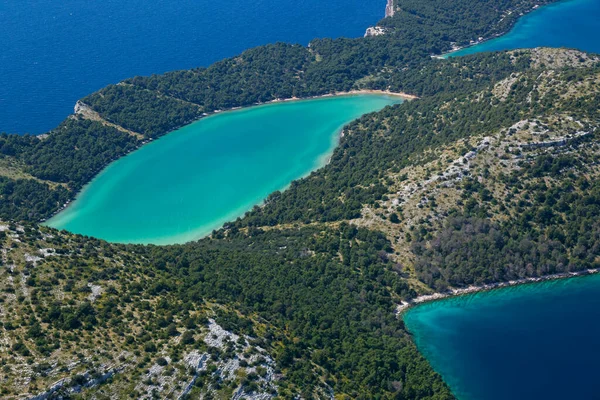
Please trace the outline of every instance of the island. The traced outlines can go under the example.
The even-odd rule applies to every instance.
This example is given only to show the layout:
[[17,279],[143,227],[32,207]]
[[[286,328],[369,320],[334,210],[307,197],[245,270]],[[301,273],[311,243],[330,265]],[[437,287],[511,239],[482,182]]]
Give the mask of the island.
[[[474,40],[506,32],[519,15],[542,3],[531,0],[493,2],[393,0],[393,14],[378,23],[385,34],[355,39],[317,39],[306,46],[278,43],[255,48],[206,68],[128,79],[80,99],[75,114],[43,136],[0,135],[0,236],[2,246],[0,275],[1,375],[0,395],[4,398],[220,398],[453,399],[456,395],[417,348],[397,309],[421,296],[597,269],[600,256],[598,138],[600,119],[600,57],[575,50],[539,48],[480,54],[442,60],[431,58]],[[346,125],[328,164],[267,197],[263,203],[199,241],[169,246],[111,244],[98,239],[52,229],[39,224],[64,207],[107,165],[155,139],[217,111],[245,107],[281,99],[328,95],[355,90],[378,90],[415,95],[415,99],[364,116]]]

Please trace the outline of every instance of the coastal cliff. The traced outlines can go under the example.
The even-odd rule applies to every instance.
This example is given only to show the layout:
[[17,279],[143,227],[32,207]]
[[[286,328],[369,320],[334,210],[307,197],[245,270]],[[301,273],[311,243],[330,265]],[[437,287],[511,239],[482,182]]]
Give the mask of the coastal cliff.
[[[364,36],[365,37],[379,36],[385,34],[389,31],[387,29],[381,26],[374,26],[366,29]],[[393,17],[395,13],[394,5],[393,0],[387,0],[385,11],[385,18]]]
[[385,17],[393,17],[395,13],[394,2],[394,0],[387,0],[387,2],[385,12]]

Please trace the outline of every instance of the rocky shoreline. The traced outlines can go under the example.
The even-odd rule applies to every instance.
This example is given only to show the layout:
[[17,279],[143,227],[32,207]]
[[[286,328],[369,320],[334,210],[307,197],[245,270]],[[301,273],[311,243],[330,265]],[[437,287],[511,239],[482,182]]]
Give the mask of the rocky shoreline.
[[[375,26],[367,27],[364,37],[368,37],[384,35],[388,32],[385,28],[377,25]],[[384,18],[393,17],[395,13],[395,10],[393,0],[387,0],[387,2],[385,10],[385,14]]]
[[537,277],[526,278],[477,286],[470,286],[465,288],[449,289],[449,291],[419,296],[409,301],[404,301],[398,306],[396,311],[399,316],[408,309],[413,306],[424,303],[438,300],[446,298],[464,295],[480,292],[520,285],[560,279],[570,278],[600,273],[600,269],[589,269],[585,270],[572,272],[567,272]]

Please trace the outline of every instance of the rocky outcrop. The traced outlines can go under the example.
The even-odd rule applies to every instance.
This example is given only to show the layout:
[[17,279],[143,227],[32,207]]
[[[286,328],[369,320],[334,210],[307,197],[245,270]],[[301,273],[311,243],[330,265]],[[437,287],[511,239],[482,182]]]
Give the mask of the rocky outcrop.
[[80,393],[85,388],[92,388],[105,382],[117,373],[121,372],[124,368],[121,366],[117,367],[108,367],[103,373],[94,375],[88,372],[78,376],[78,382],[75,384],[73,377],[64,378],[54,383],[48,390],[33,397],[30,397],[29,400],[44,400],[52,398],[68,398],[70,394]]
[[118,125],[110,122],[106,120],[90,107],[86,104],[78,100],[74,108],[74,114],[86,119],[99,122],[103,124],[114,128],[120,131],[136,137],[142,140],[143,135],[139,133],[129,130]]
[[[377,36],[383,35],[387,33],[386,29],[383,27],[377,26],[373,26],[375,27],[369,27],[366,31],[364,37],[368,37]],[[395,12],[394,4],[393,1],[395,0],[387,0],[387,2],[385,12],[385,18],[394,16]]]
[[394,7],[393,0],[388,0],[387,3],[385,13],[385,17],[390,17],[394,16],[395,11]]
[[368,27],[364,36],[365,37],[377,36],[384,35],[386,32],[385,28],[377,26],[373,27]]

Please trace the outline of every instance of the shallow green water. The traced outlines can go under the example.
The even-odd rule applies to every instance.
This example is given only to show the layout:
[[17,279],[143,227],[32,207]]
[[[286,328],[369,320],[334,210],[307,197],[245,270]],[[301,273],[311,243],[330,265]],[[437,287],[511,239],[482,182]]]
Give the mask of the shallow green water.
[[47,222],[49,226],[116,242],[165,244],[186,242],[203,237],[226,222],[234,219],[261,202],[272,192],[286,187],[291,182],[324,165],[337,144],[340,130],[346,124],[364,114],[401,102],[401,98],[379,95],[354,95],[271,104],[219,114],[206,118],[176,131],[111,164],[88,185],[68,208]]
[[408,311],[404,316],[404,322],[413,335],[419,349],[442,376],[459,400],[532,400],[596,399],[600,398],[599,359],[600,351],[600,275],[589,276],[531,284],[452,298],[420,305]]

